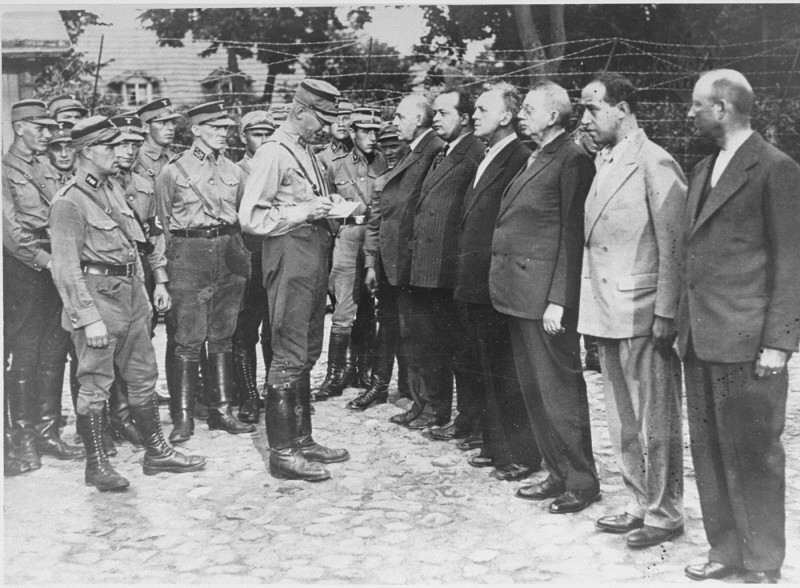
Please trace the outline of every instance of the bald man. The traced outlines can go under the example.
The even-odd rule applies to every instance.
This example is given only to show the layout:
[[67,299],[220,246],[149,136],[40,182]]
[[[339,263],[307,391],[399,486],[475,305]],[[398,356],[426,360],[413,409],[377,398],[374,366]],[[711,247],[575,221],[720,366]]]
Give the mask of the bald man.
[[705,529],[710,548],[707,562],[686,567],[685,573],[695,580],[719,579],[742,571],[746,583],[776,583],[785,557],[785,457],[780,438],[785,423],[788,382],[786,363],[800,340],[800,198],[800,165],[751,130],[750,117],[754,102],[753,91],[745,77],[734,70],[715,70],[702,75],[695,86],[688,115],[700,135],[713,141],[719,149],[696,166],[691,174],[685,220],[686,232],[682,287],[677,318],[679,352],[684,359],[691,446]]

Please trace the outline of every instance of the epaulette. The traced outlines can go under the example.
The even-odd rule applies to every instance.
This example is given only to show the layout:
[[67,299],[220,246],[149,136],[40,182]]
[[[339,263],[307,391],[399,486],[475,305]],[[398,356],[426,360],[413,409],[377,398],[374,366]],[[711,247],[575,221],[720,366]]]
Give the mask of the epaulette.
[[74,177],[69,180],[56,192],[54,196],[54,200],[63,197],[70,189],[76,185],[76,178]]
[[336,161],[344,158],[348,156],[350,153],[346,151],[342,153],[334,156],[331,160],[332,163]]

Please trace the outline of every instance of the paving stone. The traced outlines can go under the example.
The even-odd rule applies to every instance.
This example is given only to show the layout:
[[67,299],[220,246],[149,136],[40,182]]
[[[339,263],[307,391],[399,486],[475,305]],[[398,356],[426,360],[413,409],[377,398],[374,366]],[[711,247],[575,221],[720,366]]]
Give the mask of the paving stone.
[[484,563],[489,562],[496,558],[499,552],[492,550],[487,549],[483,549],[474,552],[469,555],[469,559],[473,562],[478,563]]
[[287,569],[287,575],[288,577],[300,580],[316,580],[321,578],[325,575],[325,571],[322,567],[314,566],[305,566],[301,567],[295,567]]

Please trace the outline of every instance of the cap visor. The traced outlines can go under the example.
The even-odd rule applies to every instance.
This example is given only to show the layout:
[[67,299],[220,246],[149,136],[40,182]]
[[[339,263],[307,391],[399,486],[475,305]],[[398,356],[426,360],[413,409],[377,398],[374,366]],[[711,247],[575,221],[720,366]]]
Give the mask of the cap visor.
[[144,136],[137,133],[122,132],[120,135],[119,139],[116,140],[116,142],[129,141],[144,141]]
[[177,113],[173,113],[171,114],[167,114],[154,117],[146,121],[147,123],[152,122],[163,122],[179,118],[183,115]]
[[317,114],[320,119],[330,124],[331,124],[337,121],[338,117],[337,115],[333,115],[319,111],[319,110],[314,109],[315,113]]
[[237,124],[231,119],[227,117],[206,122],[200,124],[207,124],[213,126],[234,126]]
[[69,137],[57,137],[59,138],[54,138],[49,141],[48,140],[48,145],[58,144],[63,143],[71,143],[72,139]]
[[31,122],[35,124],[46,126],[58,126],[58,122],[51,118],[32,118],[27,120],[27,122]]

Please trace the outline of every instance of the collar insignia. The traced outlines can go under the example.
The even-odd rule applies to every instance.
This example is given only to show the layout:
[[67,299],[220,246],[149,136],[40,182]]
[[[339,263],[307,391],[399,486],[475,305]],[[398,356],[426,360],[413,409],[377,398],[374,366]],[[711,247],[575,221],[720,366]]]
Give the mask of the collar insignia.
[[195,147],[194,152],[193,150],[193,155],[201,161],[202,161],[206,158],[206,154],[198,147]]
[[94,189],[98,188],[99,182],[99,181],[96,177],[91,174],[87,174],[85,180],[88,185]]

